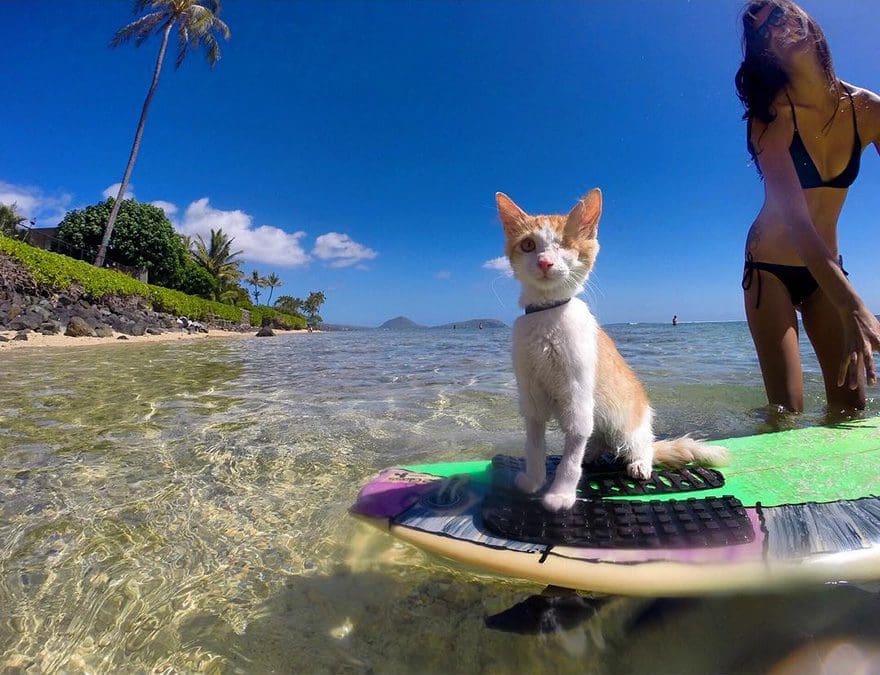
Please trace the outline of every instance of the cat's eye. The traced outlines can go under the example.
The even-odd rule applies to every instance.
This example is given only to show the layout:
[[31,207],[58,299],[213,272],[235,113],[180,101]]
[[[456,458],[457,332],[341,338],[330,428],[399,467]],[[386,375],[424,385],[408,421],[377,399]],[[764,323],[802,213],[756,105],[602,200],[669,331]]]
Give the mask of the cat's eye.
[[529,238],[526,238],[520,243],[520,247],[522,251],[527,253],[535,250],[536,246],[535,241]]

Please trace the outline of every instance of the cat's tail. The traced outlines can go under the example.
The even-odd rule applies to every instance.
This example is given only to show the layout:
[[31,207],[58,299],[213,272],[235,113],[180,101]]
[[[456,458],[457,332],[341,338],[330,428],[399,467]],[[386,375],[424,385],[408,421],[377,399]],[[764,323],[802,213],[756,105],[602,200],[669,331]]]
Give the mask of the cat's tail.
[[729,461],[729,454],[725,447],[710,445],[686,435],[678,438],[658,441],[653,442],[654,456],[654,464],[675,468],[691,463],[710,466],[726,465]]

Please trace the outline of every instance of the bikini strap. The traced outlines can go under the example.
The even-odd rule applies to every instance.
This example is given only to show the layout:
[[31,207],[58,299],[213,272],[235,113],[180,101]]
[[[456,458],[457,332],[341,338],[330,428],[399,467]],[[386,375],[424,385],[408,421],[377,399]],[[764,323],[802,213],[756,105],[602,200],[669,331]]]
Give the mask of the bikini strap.
[[853,122],[854,131],[855,137],[859,145],[861,145],[860,140],[857,123],[857,117],[855,111],[855,104],[851,93],[848,87],[844,85],[844,89],[850,101],[851,107],[851,111]]
[[795,131],[799,133],[796,117],[795,108],[786,90],[785,94],[788,101],[791,109],[794,127]]
[[757,295],[755,307],[757,310],[760,306],[761,293],[762,287],[761,270],[754,261],[752,254],[748,251],[746,258],[741,286],[743,290],[750,290],[754,276],[757,272],[758,284]]

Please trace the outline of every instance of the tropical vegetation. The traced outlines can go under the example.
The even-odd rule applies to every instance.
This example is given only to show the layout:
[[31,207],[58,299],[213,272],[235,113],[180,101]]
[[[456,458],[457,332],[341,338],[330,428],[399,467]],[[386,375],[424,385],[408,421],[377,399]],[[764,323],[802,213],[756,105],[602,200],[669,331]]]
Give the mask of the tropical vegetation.
[[240,286],[238,281],[244,276],[240,269],[241,261],[238,257],[243,251],[232,251],[233,238],[228,237],[219,227],[217,230],[211,229],[207,242],[199,235],[189,248],[195,262],[208,272],[215,281],[209,297],[215,300],[236,304],[250,303],[247,294]]
[[[0,253],[17,260],[41,286],[57,291],[64,291],[75,285],[82,289],[84,298],[97,300],[110,295],[143,297],[151,303],[154,309],[197,320],[222,319],[236,323],[241,323],[243,308],[189,295],[179,291],[141,282],[126,274],[110,269],[99,269],[88,263],[63,255],[42,250],[11,238],[0,235]],[[250,309],[250,324],[254,326],[264,325],[268,319],[278,324],[295,328],[306,328],[306,320],[301,316],[289,314],[266,307],[259,307]]]
[[251,272],[251,276],[246,278],[245,282],[253,288],[252,292],[254,296],[254,302],[259,305],[259,298],[261,294],[261,289],[266,286],[266,280],[262,277],[256,269]]
[[319,313],[320,308],[326,299],[324,293],[320,291],[316,291],[309,294],[305,300],[295,297],[287,295],[280,296],[276,301],[275,306],[278,310],[289,314],[304,315],[310,326],[324,322]]
[[94,262],[97,267],[103,266],[118,214],[125,195],[140,147],[148,111],[157,88],[171,32],[176,29],[178,49],[175,66],[179,69],[189,52],[204,47],[209,64],[212,68],[220,58],[220,53],[218,37],[229,39],[231,32],[227,25],[218,18],[221,8],[221,0],[136,0],[134,10],[136,14],[149,10],[147,14],[120,29],[111,40],[111,47],[117,47],[130,41],[139,47],[153,34],[161,34],[161,42],[150,86],[144,102],[129,157],[113,207],[108,216]]
[[271,273],[266,277],[264,278],[265,286],[269,288],[269,296],[267,299],[267,305],[271,305],[271,300],[274,289],[282,286],[283,284],[280,279],[275,273]]
[[[203,285],[196,270],[186,268],[193,263],[184,243],[162,210],[155,206],[133,200],[125,200],[118,209],[113,197],[103,202],[67,213],[59,225],[56,235],[61,252],[82,260],[93,260],[100,245],[104,224],[114,208],[118,213],[115,235],[109,250],[110,256],[108,260],[113,265],[147,270],[149,281],[158,285],[192,292]],[[196,288],[182,288],[186,280]]]
[[17,202],[9,205],[4,204],[0,204],[0,235],[3,235],[15,238],[21,238],[22,234],[21,225],[27,221],[27,218],[18,212]]

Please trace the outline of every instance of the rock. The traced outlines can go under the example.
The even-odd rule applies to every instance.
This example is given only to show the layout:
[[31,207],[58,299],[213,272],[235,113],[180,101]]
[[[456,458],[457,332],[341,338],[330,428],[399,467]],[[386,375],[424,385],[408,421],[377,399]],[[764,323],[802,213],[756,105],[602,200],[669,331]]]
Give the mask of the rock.
[[11,339],[14,341],[27,341],[28,339],[27,331],[20,331]]
[[129,338],[125,335],[120,335],[116,338],[119,340],[128,340]]
[[0,343],[5,342],[9,342],[10,340],[11,339],[5,336],[1,335],[0,336]]
[[137,320],[131,327],[129,331],[131,335],[136,336],[142,336],[146,331],[146,324],[141,320]]
[[274,331],[268,326],[263,326],[256,334],[257,337],[266,337],[275,335]]
[[94,328],[96,337],[113,337],[113,328],[105,324],[100,324]]
[[52,312],[51,309],[46,307],[46,301],[42,300],[38,305],[32,305],[28,313],[30,315],[37,315],[40,319],[42,323],[50,320],[52,316]]
[[69,322],[65,334],[66,335],[74,337],[80,337],[84,336],[93,337],[97,335],[94,330],[83,318],[76,316],[72,316]]
[[161,329],[157,328],[151,326],[151,327],[147,328],[145,332],[148,334],[153,335],[160,335],[164,333]]
[[46,321],[40,325],[39,332],[45,335],[52,335],[61,332],[61,324],[56,321]]
[[29,312],[19,316],[8,324],[11,330],[37,330],[45,319],[34,313]]

